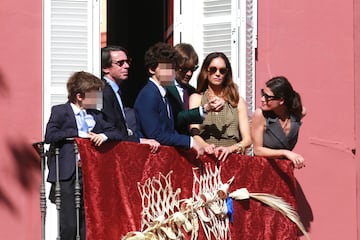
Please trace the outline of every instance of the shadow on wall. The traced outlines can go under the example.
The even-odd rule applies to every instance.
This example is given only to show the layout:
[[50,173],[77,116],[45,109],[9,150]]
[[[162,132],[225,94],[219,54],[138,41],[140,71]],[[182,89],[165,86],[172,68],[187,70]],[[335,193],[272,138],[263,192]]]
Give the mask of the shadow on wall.
[[2,71],[1,70],[0,68],[0,95],[3,97],[5,97],[9,95],[9,89],[6,83],[5,78]]
[[[34,191],[38,192],[40,184],[40,158],[34,149],[33,149],[31,144],[24,141],[22,142],[17,139],[7,141],[7,148],[10,149],[10,153],[9,157],[13,160],[13,169],[15,169],[14,174],[9,176],[15,178],[15,180],[10,182],[16,182],[18,187],[25,192],[30,193],[29,196]],[[16,207],[15,203],[11,201],[8,193],[13,190],[14,186],[5,186],[0,184],[0,205],[4,205],[6,209],[7,209],[15,215],[20,214]]]
[[309,232],[310,231],[311,223],[313,220],[313,213],[310,205],[306,198],[306,197],[303,191],[299,182],[297,181],[296,180],[297,187],[296,196],[296,200],[298,208],[298,212],[301,220],[307,232]]

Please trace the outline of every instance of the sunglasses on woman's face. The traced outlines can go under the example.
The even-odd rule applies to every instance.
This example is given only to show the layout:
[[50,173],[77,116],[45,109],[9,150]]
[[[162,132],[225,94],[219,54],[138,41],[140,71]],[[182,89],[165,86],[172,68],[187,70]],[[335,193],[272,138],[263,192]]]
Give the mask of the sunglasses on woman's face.
[[215,74],[217,71],[221,72],[219,73],[223,75],[225,74],[229,71],[227,70],[229,69],[225,68],[209,67],[207,71],[211,74]]
[[273,100],[278,100],[282,98],[278,96],[273,95],[275,96],[273,96],[269,95],[264,92],[264,89],[261,89],[261,96],[262,96],[264,97],[266,102]]

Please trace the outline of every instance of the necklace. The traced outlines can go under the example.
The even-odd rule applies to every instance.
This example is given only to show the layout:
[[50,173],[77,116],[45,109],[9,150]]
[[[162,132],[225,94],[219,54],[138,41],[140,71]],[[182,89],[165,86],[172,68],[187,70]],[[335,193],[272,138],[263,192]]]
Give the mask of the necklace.
[[281,125],[281,122],[280,122],[282,129],[285,129],[288,124],[288,122],[290,118],[287,118]]

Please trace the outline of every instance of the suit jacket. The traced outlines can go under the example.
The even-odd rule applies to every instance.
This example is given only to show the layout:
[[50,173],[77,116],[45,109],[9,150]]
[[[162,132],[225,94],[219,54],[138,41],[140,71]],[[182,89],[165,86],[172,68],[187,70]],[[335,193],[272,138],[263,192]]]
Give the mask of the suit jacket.
[[[184,134],[180,134],[175,130],[174,121],[173,117],[169,118],[166,105],[157,86],[153,82],[149,81],[146,84],[139,93],[136,99],[134,106],[135,111],[138,123],[138,128],[141,133],[144,137],[154,139],[158,141],[161,145],[176,146],[190,148],[190,137]],[[171,112],[171,106],[169,103],[170,110]]]
[[125,120],[121,109],[118,102],[116,95],[114,91],[110,85],[105,81],[105,86],[103,90],[103,107],[102,111],[105,115],[107,121],[111,123],[121,132],[124,137],[124,140],[127,141],[139,142],[139,138],[135,135],[128,136],[126,122],[129,122],[128,127],[132,129],[135,134],[136,130],[134,127],[136,124],[135,114],[132,113],[130,109],[125,109],[127,115],[127,119]]
[[[78,137],[78,130],[75,116],[69,101],[67,103],[54,106],[52,108],[50,117],[46,127],[45,138],[45,143],[50,143],[49,158],[48,165],[49,169],[48,180],[50,182],[56,182],[56,175],[55,156],[54,151],[55,147],[60,147],[59,162],[59,180],[67,180],[74,174],[75,168],[75,159],[73,143],[70,141],[66,141],[67,138],[71,138]],[[113,125],[105,121],[103,117],[103,113],[95,109],[87,109],[87,113],[93,116],[96,123],[92,131],[95,133],[104,133],[108,138],[108,140],[115,140],[119,141],[124,139],[124,137],[120,131],[116,129]]]
[[[203,118],[200,114],[199,108],[196,108],[188,110],[185,109],[182,101],[176,86],[172,85],[167,87],[167,90],[169,101],[171,105],[174,115],[175,122],[175,126],[176,130],[180,133],[189,135],[190,134],[189,129],[189,124],[200,124],[203,122]],[[193,86],[189,85],[186,86],[190,97],[190,95],[196,92],[196,90]]]

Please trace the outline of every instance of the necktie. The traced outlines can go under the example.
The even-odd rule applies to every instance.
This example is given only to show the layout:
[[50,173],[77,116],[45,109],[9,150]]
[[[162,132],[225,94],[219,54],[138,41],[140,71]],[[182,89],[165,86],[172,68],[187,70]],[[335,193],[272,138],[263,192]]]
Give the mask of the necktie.
[[189,109],[189,97],[188,90],[185,88],[183,88],[183,101],[184,109],[187,110]]
[[165,104],[167,110],[168,118],[171,119],[171,113],[170,108],[166,94],[163,98],[163,100]]
[[79,112],[80,116],[81,124],[80,131],[87,133],[88,133],[89,128],[88,127],[87,123],[86,122],[85,115],[86,117],[86,111],[84,110],[82,110]]

